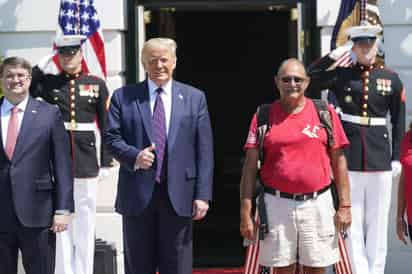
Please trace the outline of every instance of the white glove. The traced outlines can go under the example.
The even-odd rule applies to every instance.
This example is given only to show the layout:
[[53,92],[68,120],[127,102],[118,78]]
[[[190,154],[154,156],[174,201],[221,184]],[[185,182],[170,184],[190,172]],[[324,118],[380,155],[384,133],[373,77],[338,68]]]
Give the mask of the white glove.
[[402,168],[402,166],[400,162],[398,161],[392,161],[391,164],[392,170],[392,174],[393,178],[395,178],[399,176],[401,172]]
[[[345,44],[339,47],[338,47],[330,52],[329,55],[330,58],[336,61],[342,57],[343,55],[351,50],[354,44],[352,40],[348,40]],[[353,55],[351,52],[351,57],[353,58],[354,53]]]
[[103,167],[105,168],[101,168],[99,169],[99,173],[98,175],[99,179],[103,179],[109,175],[109,168]]

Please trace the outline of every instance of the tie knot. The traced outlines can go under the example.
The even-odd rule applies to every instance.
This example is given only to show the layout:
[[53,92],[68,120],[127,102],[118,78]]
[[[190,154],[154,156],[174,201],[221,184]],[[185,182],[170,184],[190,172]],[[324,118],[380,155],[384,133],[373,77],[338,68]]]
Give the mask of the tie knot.
[[21,110],[16,106],[15,106],[11,109],[11,113],[15,114],[19,112]]
[[164,90],[160,87],[155,90],[155,91],[157,94],[161,94],[163,91]]

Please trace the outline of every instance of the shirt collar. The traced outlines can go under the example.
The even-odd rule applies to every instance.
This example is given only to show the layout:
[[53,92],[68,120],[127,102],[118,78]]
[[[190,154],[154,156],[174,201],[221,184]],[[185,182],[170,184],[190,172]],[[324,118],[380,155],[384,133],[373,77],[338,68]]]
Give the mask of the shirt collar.
[[[155,98],[156,94],[156,90],[160,87],[156,85],[152,80],[148,79],[148,83],[149,93],[151,97],[154,96]],[[171,93],[172,84],[172,80],[169,80],[166,84],[161,87],[166,95],[169,96]]]
[[[14,106],[5,96],[4,99],[2,106],[2,111],[3,113],[7,113],[11,111],[11,110]],[[23,112],[24,112],[27,106],[28,102],[29,95],[24,100],[17,105],[18,109]]]

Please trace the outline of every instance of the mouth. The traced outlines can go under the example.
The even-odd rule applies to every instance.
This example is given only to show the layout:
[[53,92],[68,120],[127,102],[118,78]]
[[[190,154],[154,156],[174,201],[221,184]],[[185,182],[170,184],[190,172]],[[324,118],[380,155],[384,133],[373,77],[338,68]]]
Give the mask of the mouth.
[[21,84],[10,84],[8,87],[8,89],[13,90],[19,89],[23,88],[23,85]]

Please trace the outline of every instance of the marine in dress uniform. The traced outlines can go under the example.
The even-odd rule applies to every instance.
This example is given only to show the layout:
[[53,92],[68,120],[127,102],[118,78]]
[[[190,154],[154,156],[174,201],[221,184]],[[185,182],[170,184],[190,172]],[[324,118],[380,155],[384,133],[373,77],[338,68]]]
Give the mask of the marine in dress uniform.
[[[353,272],[359,274],[384,274],[387,245],[387,232],[391,195],[392,175],[400,174],[400,143],[405,130],[405,93],[403,85],[397,74],[383,66],[375,65],[376,55],[376,35],[382,29],[378,26],[362,25],[347,29],[347,33],[351,41],[344,46],[352,50],[352,55],[356,56],[357,62],[350,67],[332,67],[336,60],[342,48],[338,48],[309,67],[312,84],[307,95],[311,97],[320,97],[320,91],[327,88],[336,98],[343,126],[350,142],[350,146],[344,150],[348,163],[351,190],[352,208],[352,225],[349,232],[348,243],[348,249],[352,264]],[[392,124],[392,142],[390,138],[388,128],[388,121]],[[390,120],[386,120],[389,112]]]
[[93,274],[95,223],[97,186],[99,171],[100,167],[110,167],[113,160],[102,139],[100,149],[96,144],[96,131],[104,132],[106,125],[108,90],[104,80],[81,71],[81,54],[80,43],[86,37],[78,35],[71,36],[64,36],[56,39],[55,43],[57,47],[59,62],[63,70],[59,75],[44,74],[37,66],[33,70],[33,83],[31,87],[31,94],[59,107],[61,111],[66,129],[70,137],[73,162],[75,211],[73,222],[68,231],[59,235],[57,240],[56,261],[56,274]]

